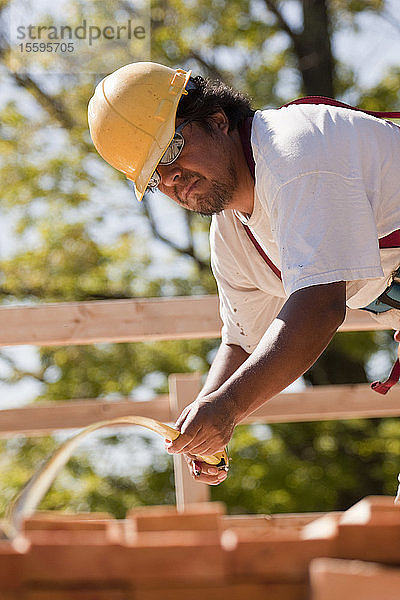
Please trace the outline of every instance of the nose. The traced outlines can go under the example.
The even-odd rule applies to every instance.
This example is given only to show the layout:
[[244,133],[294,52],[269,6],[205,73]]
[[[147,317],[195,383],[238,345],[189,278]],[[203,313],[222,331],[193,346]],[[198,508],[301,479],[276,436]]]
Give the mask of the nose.
[[170,165],[159,165],[157,170],[158,170],[161,177],[161,181],[160,186],[173,187],[178,183],[182,176],[182,172],[180,168],[175,162]]

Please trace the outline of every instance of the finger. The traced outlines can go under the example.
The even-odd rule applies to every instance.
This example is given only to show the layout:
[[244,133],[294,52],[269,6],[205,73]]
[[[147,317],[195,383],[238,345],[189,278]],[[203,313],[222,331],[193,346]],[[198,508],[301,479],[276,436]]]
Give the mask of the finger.
[[221,470],[217,467],[215,465],[211,465],[205,462],[200,461],[194,457],[194,460],[188,461],[189,467],[192,471],[194,475],[198,475],[202,474],[215,476],[219,474]]
[[196,476],[194,476],[194,479],[199,482],[208,484],[209,485],[218,485],[224,481],[225,481],[227,475],[226,471],[222,471],[216,475],[209,475],[205,473],[201,473],[200,475]]
[[195,461],[201,471],[209,469],[209,473],[211,474],[216,472],[220,470],[219,469],[216,465],[212,465],[200,459],[198,455],[187,453],[183,454],[183,455],[189,466],[194,461]]
[[220,445],[209,440],[205,440],[205,441],[195,446],[193,445],[188,446],[186,450],[187,451],[197,456],[211,456],[215,454],[224,450],[224,446],[221,447]]
[[192,447],[196,447],[200,445],[204,444],[205,440],[201,433],[201,428],[199,428],[193,436],[183,433],[174,441],[166,444],[166,448],[168,452],[172,453],[187,452],[191,452]]
[[190,411],[190,405],[185,408],[177,419],[175,423],[175,428],[179,430],[180,432],[181,427],[187,416]]
[[[183,446],[183,451],[187,454],[208,456],[224,450],[225,446],[216,440],[206,436],[204,431],[202,435],[200,429],[198,433],[194,438],[189,440],[185,446]],[[180,434],[183,436],[184,434]]]

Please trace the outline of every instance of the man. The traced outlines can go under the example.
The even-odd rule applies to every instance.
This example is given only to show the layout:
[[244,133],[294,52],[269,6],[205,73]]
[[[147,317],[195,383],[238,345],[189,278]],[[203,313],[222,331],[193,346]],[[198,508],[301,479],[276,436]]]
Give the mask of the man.
[[[303,374],[324,350],[345,317],[346,307],[361,308],[368,306],[385,291],[400,263],[398,248],[379,249],[378,240],[400,229],[400,129],[394,124],[360,112],[321,104],[292,105],[278,110],[253,111],[246,97],[222,84],[153,63],[133,63],[106,77],[97,87],[89,106],[89,122],[92,138],[101,156],[135,182],[139,201],[147,190],[158,188],[181,206],[213,217],[210,236],[213,270],[218,285],[223,326],[222,342],[204,386],[197,399],[184,410],[176,422],[182,436],[167,445],[168,452],[182,452],[187,456],[212,454],[223,449],[240,421]],[[191,459],[192,472],[200,481],[218,485],[227,474]],[[400,326],[399,312],[388,305],[383,317],[392,328]]]

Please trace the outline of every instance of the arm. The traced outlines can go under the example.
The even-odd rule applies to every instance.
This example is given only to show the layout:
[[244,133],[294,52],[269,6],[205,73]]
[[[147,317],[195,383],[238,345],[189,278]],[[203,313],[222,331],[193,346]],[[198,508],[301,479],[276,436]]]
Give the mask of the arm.
[[[299,290],[291,295],[276,318],[266,332],[252,355],[234,369],[231,375],[215,390],[210,383],[210,391],[206,388],[194,402],[185,409],[178,421],[182,435],[168,447],[170,452],[182,452],[194,454],[211,454],[220,450],[227,444],[232,435],[235,426],[260,406],[284,389],[307,370],[313,364],[329,343],[345,316],[345,281],[328,284],[313,286]],[[223,377],[216,376],[216,382],[222,381]]]
[[200,396],[205,396],[212,392],[217,390],[243,363],[250,355],[246,352],[238,345],[221,343],[221,344],[211,366],[205,383],[200,393]]
[[[212,363],[205,383],[197,399],[208,396],[211,393],[218,390],[221,385],[238,369],[249,356],[240,346],[232,344],[226,344],[222,342]],[[189,469],[198,481],[205,483],[214,485],[222,482],[226,477],[226,471],[221,471],[215,467],[199,461],[192,455],[189,452],[185,454]],[[190,405],[183,410],[176,422],[176,427],[180,430],[192,405]],[[167,443],[166,447],[168,451],[172,451],[173,443]]]

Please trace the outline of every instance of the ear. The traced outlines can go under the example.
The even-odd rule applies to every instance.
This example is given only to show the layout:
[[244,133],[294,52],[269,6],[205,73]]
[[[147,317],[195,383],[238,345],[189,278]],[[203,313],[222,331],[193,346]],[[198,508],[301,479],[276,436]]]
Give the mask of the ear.
[[220,110],[212,115],[210,120],[211,120],[213,126],[217,129],[226,134],[228,133],[229,129],[229,121],[227,116],[225,112],[221,109]]

